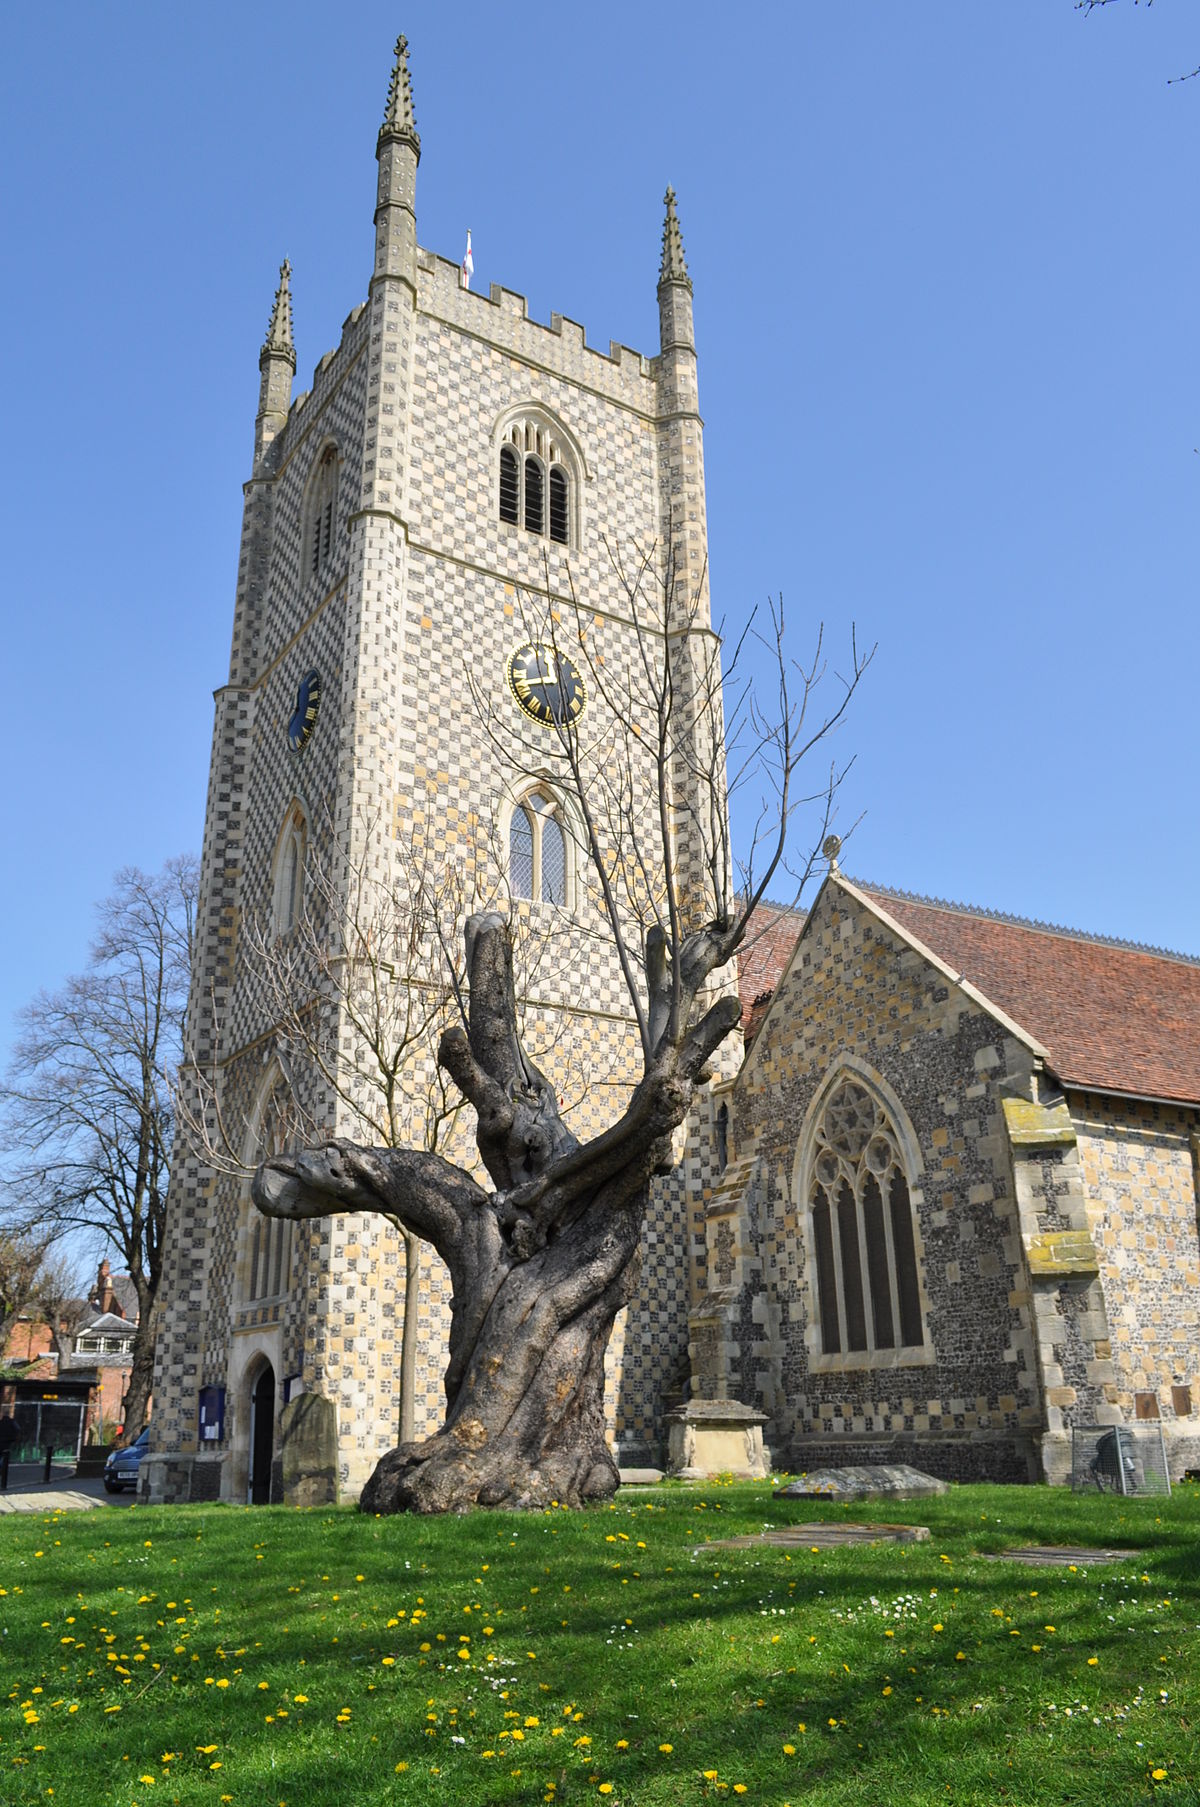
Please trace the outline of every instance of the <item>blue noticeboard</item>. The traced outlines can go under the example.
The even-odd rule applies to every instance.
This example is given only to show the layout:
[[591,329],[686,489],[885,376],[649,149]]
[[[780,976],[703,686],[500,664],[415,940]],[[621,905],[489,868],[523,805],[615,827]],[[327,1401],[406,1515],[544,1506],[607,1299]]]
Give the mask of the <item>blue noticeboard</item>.
[[199,1438],[202,1444],[221,1441],[224,1433],[225,1387],[210,1385],[201,1388],[199,1392]]

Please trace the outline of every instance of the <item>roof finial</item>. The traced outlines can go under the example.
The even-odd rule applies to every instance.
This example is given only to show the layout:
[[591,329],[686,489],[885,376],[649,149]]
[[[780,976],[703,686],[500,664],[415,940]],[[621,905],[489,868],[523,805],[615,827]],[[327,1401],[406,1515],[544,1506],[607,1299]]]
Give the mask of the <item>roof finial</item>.
[[830,834],[823,841],[821,850],[822,854],[829,862],[829,870],[831,875],[837,874],[839,870],[838,862],[842,846],[841,838],[835,834]]
[[384,120],[380,132],[380,140],[392,137],[409,140],[420,155],[420,139],[416,128],[408,61],[408,40],[402,33],[397,40],[395,48],[395,59],[390,82]]
[[296,364],[296,357],[293,338],[290,286],[291,265],[286,258],[280,268],[280,281],[275,296],[267,334],[262,350],[262,356],[281,355],[288,358],[294,371]]
[[684,249],[675,203],[675,191],[668,185],[664,198],[666,211],[662,239],[662,253],[659,283],[675,281],[684,283],[690,291],[692,286],[688,273]]

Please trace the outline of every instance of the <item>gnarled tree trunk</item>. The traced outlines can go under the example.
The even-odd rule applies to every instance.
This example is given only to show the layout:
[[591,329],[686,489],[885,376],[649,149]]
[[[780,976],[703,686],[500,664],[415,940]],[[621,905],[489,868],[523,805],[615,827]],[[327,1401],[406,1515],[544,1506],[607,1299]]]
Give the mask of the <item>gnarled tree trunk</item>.
[[453,1290],[445,1425],[432,1439],[404,1444],[381,1459],[361,1498],[364,1510],[438,1512],[488,1506],[573,1505],[610,1496],[619,1482],[605,1437],[603,1358],[616,1313],[636,1287],[641,1232],[652,1176],[670,1170],[672,1133],[683,1120],[705,1062],[739,1019],[737,998],[722,996],[690,1027],[691,1004],[708,975],[732,953],[741,928],[690,937],[675,973],[668,971],[657,945],[648,950],[649,1020],[653,1033],[645,1073],[619,1123],[582,1146],[559,1119],[555,1092],[524,1054],[517,1033],[511,950],[506,923],[491,914],[468,922],[469,1030],[450,1030],[442,1039],[438,1060],[477,1110],[477,1147],[495,1189],[490,1192],[443,1157],[415,1151],[365,1148],[339,1141],[264,1162],[253,1180],[254,1199],[266,1214],[301,1218],[360,1208],[384,1211],[433,1244],[449,1268]]

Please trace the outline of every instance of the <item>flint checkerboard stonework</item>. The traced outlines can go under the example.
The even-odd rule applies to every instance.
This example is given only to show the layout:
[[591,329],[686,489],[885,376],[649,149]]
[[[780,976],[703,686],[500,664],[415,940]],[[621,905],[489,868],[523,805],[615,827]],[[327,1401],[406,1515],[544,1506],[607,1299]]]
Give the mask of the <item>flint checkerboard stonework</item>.
[[[653,547],[651,582],[666,582],[669,550],[698,604],[695,656],[685,634],[676,657],[698,670],[711,658],[702,442],[689,284],[680,242],[660,274],[661,346],[656,355],[589,346],[583,326],[558,315],[538,324],[518,293],[464,291],[456,264],[417,247],[415,217],[418,139],[403,106],[380,131],[374,263],[368,290],[304,392],[292,398],[291,272],[284,270],[263,353],[254,465],[246,493],[228,683],[218,690],[189,1027],[191,1058],[218,1077],[223,1111],[252,1162],[251,1128],[275,1073],[273,1035],[247,951],[247,925],[270,922],[280,835],[293,807],[306,817],[310,861],[332,860],[335,848],[380,887],[392,884],[408,849],[489,896],[501,885],[505,830],[521,781],[497,754],[497,731],[516,746],[528,782],[554,777],[553,741],[516,711],[503,675],[512,647],[547,630],[582,647],[617,695],[637,673],[638,647],[630,598],[613,560]],[[278,1412],[289,1385],[325,1396],[336,1410],[339,1488],[353,1495],[396,1438],[405,1268],[398,1236],[384,1221],[346,1216],[292,1226],[286,1286],[273,1298],[249,1299],[250,1204],[247,1182],[185,1156],[173,1176],[149,1489],[153,1497],[246,1497],[252,1389],[265,1361],[275,1372]],[[517,903],[517,936],[536,951],[523,1003],[529,1052],[556,1074],[577,1135],[592,1135],[618,1115],[641,1068],[636,1026],[615,955],[600,935],[599,891],[576,853],[571,908]],[[702,1279],[703,1206],[679,1177],[658,1187],[646,1228],[638,1294],[619,1319],[609,1352],[607,1395],[613,1439],[621,1453],[645,1461],[663,1446],[663,1411],[686,1390],[688,1313]],[[500,520],[497,495],[499,443],[512,420],[548,422],[571,475],[570,545]],[[440,1422],[450,1282],[438,1258],[422,1252],[415,1427],[424,1435]],[[322,675],[321,716],[303,754],[290,754],[285,735],[300,678],[313,667]],[[324,554],[313,557],[315,475],[331,447],[337,458],[337,497]],[[353,1134],[347,1106],[311,1075],[296,1075],[308,1112],[331,1134]],[[196,1432],[200,1386],[225,1387],[224,1438],[200,1445]],[[657,829],[647,769],[633,776],[651,852]],[[607,705],[595,694],[584,721],[604,757]],[[702,866],[682,827],[676,848],[685,873]],[[346,1063],[354,1057],[348,1025],[329,1023]],[[474,1151],[464,1129],[449,1152],[469,1165]],[[428,1074],[408,1075],[415,1104]],[[676,779],[686,803],[686,761]]]

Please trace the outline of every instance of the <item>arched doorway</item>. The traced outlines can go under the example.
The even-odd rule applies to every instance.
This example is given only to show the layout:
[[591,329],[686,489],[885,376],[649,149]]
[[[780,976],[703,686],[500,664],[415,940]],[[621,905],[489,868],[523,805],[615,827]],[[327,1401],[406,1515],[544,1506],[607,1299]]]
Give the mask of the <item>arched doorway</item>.
[[264,1361],[254,1377],[250,1393],[250,1458],[247,1495],[249,1505],[270,1504],[272,1466],[274,1445],[275,1375],[270,1362]]

